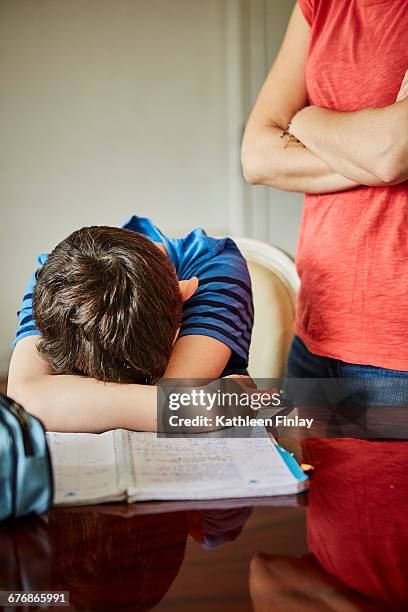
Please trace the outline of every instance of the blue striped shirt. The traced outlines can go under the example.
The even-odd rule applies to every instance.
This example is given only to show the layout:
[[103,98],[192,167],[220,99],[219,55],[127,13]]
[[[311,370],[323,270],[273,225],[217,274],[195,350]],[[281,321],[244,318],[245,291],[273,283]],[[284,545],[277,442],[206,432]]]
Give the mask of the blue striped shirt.
[[[215,238],[207,236],[204,230],[197,228],[182,238],[176,239],[167,238],[149,219],[134,215],[121,227],[143,234],[153,241],[163,243],[174,265],[179,279],[185,280],[195,276],[200,280],[197,291],[183,306],[182,322],[179,337],[190,335],[203,335],[212,337],[222,342],[230,348],[232,353],[224,374],[245,372],[248,365],[248,358],[253,322],[253,307],[250,276],[244,259],[234,242],[229,238]],[[14,343],[26,336],[39,334],[33,318],[32,307],[32,296],[36,281],[35,272],[31,277],[24,295],[21,309],[18,314],[19,324]],[[46,261],[47,254],[41,254],[37,260],[41,268]]]

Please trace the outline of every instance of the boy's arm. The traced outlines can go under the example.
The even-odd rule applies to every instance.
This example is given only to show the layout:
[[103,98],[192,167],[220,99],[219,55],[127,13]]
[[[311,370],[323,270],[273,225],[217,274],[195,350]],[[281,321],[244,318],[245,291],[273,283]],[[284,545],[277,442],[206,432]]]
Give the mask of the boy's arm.
[[[112,429],[121,428],[146,431],[157,431],[156,386],[132,384],[105,383],[89,378],[77,376],[52,375],[46,362],[42,359],[37,350],[38,335],[24,338],[17,343],[10,365],[8,385],[8,394],[19,402],[33,414],[42,420],[47,430],[61,431],[92,432],[96,433]],[[195,335],[190,335],[179,339],[176,343],[165,376],[175,378],[216,378],[221,375],[231,354],[231,349],[221,342],[211,337]]]
[[165,374],[165,378],[181,378],[192,379],[196,378],[209,379],[216,379],[222,374],[231,355],[231,349],[220,341],[212,337],[201,335],[188,335],[178,339],[175,345]]

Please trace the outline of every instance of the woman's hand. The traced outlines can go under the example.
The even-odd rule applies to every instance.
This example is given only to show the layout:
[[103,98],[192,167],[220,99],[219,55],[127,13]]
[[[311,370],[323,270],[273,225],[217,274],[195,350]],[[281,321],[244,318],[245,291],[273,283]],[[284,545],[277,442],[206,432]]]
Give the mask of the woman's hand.
[[408,179],[408,79],[406,75],[395,103],[383,108],[369,108],[353,112],[339,112],[315,106],[308,106],[298,111],[290,121],[289,133],[298,139],[311,151],[340,173],[355,181],[365,185],[379,186],[401,182]]

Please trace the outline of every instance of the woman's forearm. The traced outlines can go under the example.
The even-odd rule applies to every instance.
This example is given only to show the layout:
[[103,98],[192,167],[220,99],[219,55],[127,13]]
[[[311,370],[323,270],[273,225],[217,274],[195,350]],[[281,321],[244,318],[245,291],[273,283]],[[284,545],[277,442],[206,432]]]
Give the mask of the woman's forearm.
[[356,187],[359,183],[351,180],[336,172],[316,155],[300,144],[291,142],[286,146],[282,137],[282,129],[276,126],[260,126],[256,128],[248,124],[243,143],[242,154],[242,162],[245,179],[250,183],[266,185],[288,191],[307,193],[325,193],[343,191]]
[[304,146],[290,144],[285,148],[281,135],[293,116],[306,105],[308,100],[305,73],[305,69],[310,40],[311,31],[298,3],[296,3],[280,50],[256,101],[247,123],[242,146],[242,164],[245,178],[249,183],[267,185],[284,190],[305,193],[327,193],[347,190],[356,187],[359,183],[343,176]]
[[307,148],[335,170],[353,180],[370,185],[380,185],[404,181],[408,176],[408,99],[402,101],[384,108],[369,108],[354,112],[339,112],[314,106],[305,107],[295,115],[291,123],[290,132],[303,143]]

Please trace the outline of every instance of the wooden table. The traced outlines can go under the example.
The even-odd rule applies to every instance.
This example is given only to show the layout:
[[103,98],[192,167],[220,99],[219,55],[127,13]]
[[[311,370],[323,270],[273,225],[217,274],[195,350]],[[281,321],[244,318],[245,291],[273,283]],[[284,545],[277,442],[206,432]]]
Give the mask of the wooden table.
[[[406,475],[408,447],[406,442],[375,442],[346,440],[316,441],[315,466],[309,493],[296,496],[210,502],[160,502],[52,509],[45,518],[30,518],[2,524],[0,528],[0,589],[70,591],[71,610],[157,610],[177,612],[232,612],[251,611],[253,603],[256,612],[301,612],[338,610],[391,611],[408,610],[408,487]],[[255,560],[250,566],[251,559],[260,551],[269,555]],[[309,546],[314,555],[308,554],[306,541],[306,511]]]
[[130,506],[118,504],[82,508],[54,509],[43,519],[30,518],[4,524],[0,527],[0,583],[3,589],[60,590],[70,592],[71,609],[97,610],[109,607],[115,610],[157,609],[178,612],[185,610],[220,612],[252,610],[248,584],[250,559],[259,551],[298,556],[306,552],[305,508],[301,505],[307,499],[304,495],[288,497],[192,504],[187,502],[167,503],[141,503]]
[[[311,458],[314,469],[309,493],[296,496],[208,502],[160,502],[52,509],[44,518],[29,518],[0,525],[0,590],[70,591],[71,610],[157,610],[177,612],[233,612],[250,611],[254,603],[256,612],[309,612],[313,610],[376,610],[408,610],[408,481],[406,475],[408,452],[407,441],[315,440]],[[269,553],[267,557],[259,558],[250,566],[251,559],[259,552]],[[313,555],[309,554],[306,542],[306,511],[309,544]]]

